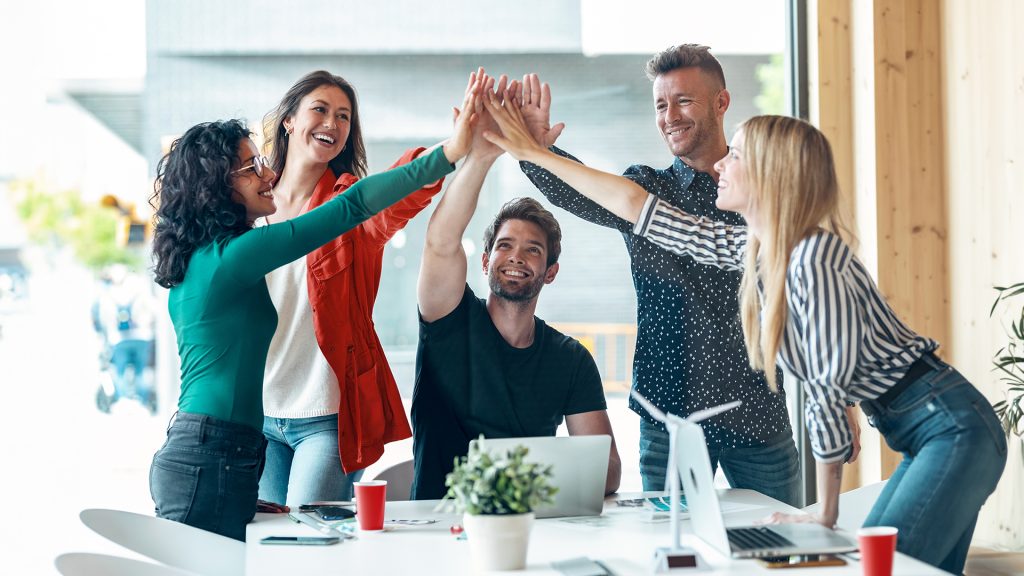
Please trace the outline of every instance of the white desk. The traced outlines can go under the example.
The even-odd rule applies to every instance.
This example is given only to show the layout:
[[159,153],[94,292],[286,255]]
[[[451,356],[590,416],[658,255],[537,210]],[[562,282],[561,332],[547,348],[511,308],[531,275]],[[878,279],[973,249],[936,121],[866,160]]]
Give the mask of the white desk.
[[[270,546],[258,544],[261,538],[271,535],[321,535],[310,527],[294,523],[285,515],[259,514],[247,528],[246,575],[254,576],[350,574],[360,576],[418,574],[470,574],[469,548],[466,540],[459,540],[450,533],[450,526],[460,521],[456,515],[433,512],[437,501],[387,502],[386,519],[433,518],[437,523],[420,526],[398,526],[377,534],[359,534],[359,539],[330,546]],[[670,545],[668,520],[653,520],[650,512],[643,509],[618,507],[613,500],[640,496],[625,494],[606,501],[603,515],[589,523],[574,523],[559,519],[535,520],[531,535],[527,570],[518,574],[558,575],[549,563],[581,556],[602,561],[618,576],[651,574],[651,558],[656,547]],[[754,573],[803,576],[826,575],[858,575],[862,574],[860,564],[851,560],[845,567],[766,569],[753,560],[734,560],[724,557],[692,534],[690,521],[681,522],[684,544],[697,549],[716,574],[743,575]],[[769,511],[794,509],[750,490],[726,490],[721,495],[727,525],[743,525],[764,517]],[[893,574],[921,576],[945,573],[898,553]]]

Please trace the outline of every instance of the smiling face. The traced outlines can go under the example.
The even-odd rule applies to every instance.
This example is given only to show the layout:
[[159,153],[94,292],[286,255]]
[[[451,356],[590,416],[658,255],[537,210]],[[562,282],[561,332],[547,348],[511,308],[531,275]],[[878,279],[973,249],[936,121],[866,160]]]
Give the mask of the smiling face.
[[272,184],[276,177],[276,173],[268,166],[262,167],[262,177],[256,174],[254,163],[259,155],[257,148],[251,139],[245,138],[240,143],[238,149],[238,160],[231,178],[233,191],[232,196],[233,201],[244,206],[246,210],[247,220],[250,224],[258,218],[267,216],[275,213],[277,208],[273,197]]
[[352,104],[347,94],[335,85],[321,85],[302,98],[295,113],[284,121],[284,128],[289,132],[288,143],[288,156],[301,155],[311,162],[325,165],[338,155],[345,146],[351,130]]
[[493,245],[482,256],[483,269],[488,278],[489,287],[496,296],[512,302],[527,302],[537,297],[543,285],[552,282],[557,274],[558,264],[547,265],[547,238],[542,228],[535,223],[524,220],[511,219],[504,222],[497,232]]
[[719,82],[696,66],[674,69],[658,75],[653,82],[653,93],[656,115],[656,124],[672,154],[683,159],[699,158],[704,150],[715,146],[720,141],[724,141],[722,123],[729,101],[728,92],[719,86]]
[[718,186],[718,196],[716,200],[716,208],[723,210],[737,212],[749,220],[749,213],[751,192],[743,157],[744,151],[744,132],[740,130],[734,135],[727,155],[714,164],[714,168],[719,175]]

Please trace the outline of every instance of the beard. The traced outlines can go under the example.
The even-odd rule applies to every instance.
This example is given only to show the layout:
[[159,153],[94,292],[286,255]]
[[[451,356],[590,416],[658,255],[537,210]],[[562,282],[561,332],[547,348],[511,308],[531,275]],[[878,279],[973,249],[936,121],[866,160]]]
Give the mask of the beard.
[[517,303],[523,303],[528,302],[537,297],[544,283],[544,276],[535,276],[531,281],[521,283],[517,286],[512,286],[504,284],[497,271],[493,271],[488,277],[488,284],[493,294],[507,301]]

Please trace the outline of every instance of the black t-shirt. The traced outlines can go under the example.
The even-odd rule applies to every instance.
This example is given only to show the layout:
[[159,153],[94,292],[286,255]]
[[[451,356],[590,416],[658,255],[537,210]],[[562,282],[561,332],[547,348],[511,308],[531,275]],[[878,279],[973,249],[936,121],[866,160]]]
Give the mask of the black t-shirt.
[[600,376],[593,358],[581,344],[537,319],[534,342],[528,348],[518,349],[509,345],[494,326],[483,300],[477,298],[467,284],[461,303],[448,315],[429,324],[420,319],[415,386],[411,413],[414,435],[415,474],[411,494],[412,499],[439,499],[447,492],[443,482],[453,466],[454,458],[465,455],[470,441],[482,434],[490,438],[534,436],[553,436],[565,415],[607,409]]

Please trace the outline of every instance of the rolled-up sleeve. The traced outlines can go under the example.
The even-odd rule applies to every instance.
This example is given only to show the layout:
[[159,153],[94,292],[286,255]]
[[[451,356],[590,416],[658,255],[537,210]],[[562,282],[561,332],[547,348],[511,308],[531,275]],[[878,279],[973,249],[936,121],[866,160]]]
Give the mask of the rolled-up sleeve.
[[677,254],[689,255],[702,264],[712,265],[729,270],[739,270],[743,268],[747,241],[747,230],[745,226],[739,226],[692,215],[650,194],[641,211],[633,231],[661,248]]
[[790,269],[790,284],[794,289],[790,309],[795,312],[802,339],[805,378],[802,383],[807,396],[805,412],[812,451],[817,461],[825,463],[847,460],[852,447],[852,435],[846,414],[847,392],[854,373],[865,332],[865,324],[856,301],[855,287],[846,273],[849,261],[844,252],[826,242],[815,246],[816,253]]

